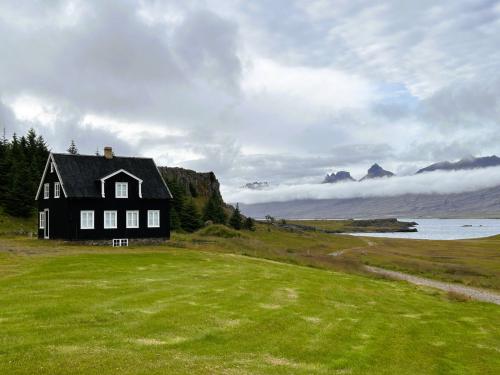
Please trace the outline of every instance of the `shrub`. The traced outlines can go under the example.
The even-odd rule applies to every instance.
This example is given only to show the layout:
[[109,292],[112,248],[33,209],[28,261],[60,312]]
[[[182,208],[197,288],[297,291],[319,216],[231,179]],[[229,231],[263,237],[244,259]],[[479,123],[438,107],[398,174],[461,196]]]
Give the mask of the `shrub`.
[[215,225],[208,226],[198,231],[197,233],[202,236],[210,236],[224,238],[230,238],[241,237],[241,234],[235,230],[219,224],[215,224]]

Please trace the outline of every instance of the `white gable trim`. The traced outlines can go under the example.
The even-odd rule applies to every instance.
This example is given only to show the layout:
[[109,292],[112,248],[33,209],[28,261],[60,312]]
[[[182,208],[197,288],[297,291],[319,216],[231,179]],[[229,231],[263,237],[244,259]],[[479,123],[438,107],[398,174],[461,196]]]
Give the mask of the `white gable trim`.
[[123,169],[120,169],[102,178],[101,179],[101,194],[104,199],[105,195],[105,180],[116,175],[120,173],[124,173],[131,177],[135,179],[139,182],[139,197],[142,198],[142,184],[143,180]]
[[52,166],[53,164],[55,170],[63,192],[65,197],[67,197],[63,181],[58,170],[58,168],[52,153],[50,153],[46,163],[46,165],[44,169],[44,172],[40,181],[36,196],[35,195],[35,200],[38,200],[40,194],[42,189],[43,183],[45,179],[47,171],[49,168],[50,162],[52,162]]

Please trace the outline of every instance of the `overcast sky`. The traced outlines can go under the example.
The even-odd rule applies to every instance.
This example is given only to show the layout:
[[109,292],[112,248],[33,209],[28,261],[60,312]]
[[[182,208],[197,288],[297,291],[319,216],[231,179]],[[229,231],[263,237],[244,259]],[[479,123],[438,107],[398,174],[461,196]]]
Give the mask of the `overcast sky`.
[[224,186],[238,186],[254,180],[280,184],[320,182],[326,173],[346,169],[359,179],[374,161],[402,176],[433,162],[473,155],[500,154],[500,1],[359,1],[355,0],[167,1],[8,1],[0,0],[0,126],[6,127],[7,135],[33,127],[45,136],[54,151],[63,152],[73,138],[82,153],[92,153],[106,145],[113,146],[117,155],[153,156],[159,165],[181,166],[203,171],[213,170]]

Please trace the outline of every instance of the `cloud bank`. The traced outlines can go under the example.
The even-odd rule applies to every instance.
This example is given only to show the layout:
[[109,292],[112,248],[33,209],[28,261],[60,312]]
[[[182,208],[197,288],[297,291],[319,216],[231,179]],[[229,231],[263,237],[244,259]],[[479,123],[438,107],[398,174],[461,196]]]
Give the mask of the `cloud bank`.
[[0,127],[6,127],[7,136],[33,127],[45,136],[54,151],[64,151],[73,137],[82,153],[91,153],[107,144],[113,146],[117,154],[153,156],[158,164],[214,171],[224,186],[239,186],[249,181],[263,180],[282,185],[320,181],[326,173],[346,169],[359,178],[374,161],[395,172],[407,174],[436,161],[500,153],[500,49],[500,4],[497,0],[417,2],[355,0],[357,1],[293,0],[287,2],[198,0],[112,0],[106,1],[60,0],[41,2],[0,0],[0,42],[4,52],[0,61]]
[[339,199],[396,196],[408,194],[448,194],[475,191],[500,185],[500,167],[491,167],[491,168],[457,171],[438,171],[408,176],[376,179],[359,182],[346,182],[334,184],[313,184],[279,185],[260,190],[254,190],[242,188],[231,188],[223,190],[223,195],[226,201],[234,203],[243,203],[248,204],[313,199]]

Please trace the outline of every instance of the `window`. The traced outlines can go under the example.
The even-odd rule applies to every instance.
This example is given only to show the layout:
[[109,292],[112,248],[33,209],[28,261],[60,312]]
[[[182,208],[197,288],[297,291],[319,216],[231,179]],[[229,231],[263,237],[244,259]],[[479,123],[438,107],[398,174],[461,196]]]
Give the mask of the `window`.
[[117,227],[117,211],[104,211],[104,229],[116,229]]
[[113,239],[112,243],[113,245],[113,247],[128,246],[128,239]]
[[44,186],[44,199],[48,199],[50,196],[50,185],[49,183],[45,183]]
[[94,229],[94,211],[81,211],[81,229]]
[[127,211],[126,214],[126,219],[127,219],[126,223],[126,227],[129,228],[138,228],[139,226],[139,211]]
[[59,198],[60,196],[60,184],[59,182],[55,182],[54,185],[54,198]]
[[40,229],[44,229],[45,227],[45,212],[39,212],[39,227]]
[[54,171],[54,166],[52,162],[50,164],[50,172],[53,173]]
[[115,197],[118,198],[128,198],[128,183],[126,182],[116,182],[115,185]]
[[160,227],[160,211],[158,210],[148,210],[148,227]]

